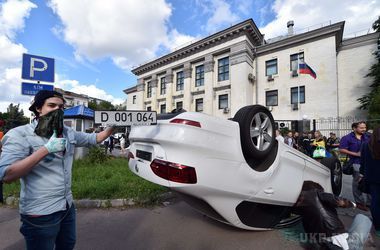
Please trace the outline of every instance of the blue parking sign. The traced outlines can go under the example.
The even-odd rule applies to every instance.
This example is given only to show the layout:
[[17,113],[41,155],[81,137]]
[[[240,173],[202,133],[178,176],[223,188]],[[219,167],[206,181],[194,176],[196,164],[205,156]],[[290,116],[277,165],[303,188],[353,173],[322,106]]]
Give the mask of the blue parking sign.
[[52,85],[42,84],[32,83],[22,82],[22,95],[30,95],[34,96],[35,95],[41,90],[48,90],[52,91],[54,90],[54,86]]
[[53,58],[50,58],[33,55],[27,54],[23,54],[22,67],[22,79],[49,82],[54,82],[54,71],[55,63]]

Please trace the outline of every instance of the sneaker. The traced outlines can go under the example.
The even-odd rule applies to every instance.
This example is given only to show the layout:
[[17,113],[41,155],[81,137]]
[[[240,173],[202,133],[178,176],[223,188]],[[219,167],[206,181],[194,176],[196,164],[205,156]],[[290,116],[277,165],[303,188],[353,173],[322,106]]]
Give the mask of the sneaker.
[[357,208],[362,210],[365,211],[369,211],[368,206],[367,208],[364,204],[360,203],[357,203],[356,206]]

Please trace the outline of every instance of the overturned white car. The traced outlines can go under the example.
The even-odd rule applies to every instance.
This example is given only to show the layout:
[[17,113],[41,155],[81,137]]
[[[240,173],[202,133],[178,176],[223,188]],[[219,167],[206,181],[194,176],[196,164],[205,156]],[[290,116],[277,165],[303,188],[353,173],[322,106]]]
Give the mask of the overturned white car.
[[151,182],[168,187],[182,195],[189,204],[198,210],[213,218],[240,228],[252,230],[261,230],[290,225],[300,218],[291,215],[291,209],[299,196],[304,181],[311,180],[320,184],[327,192],[340,193],[342,185],[342,174],[340,162],[334,158],[323,159],[322,164],[298,151],[282,143],[278,143],[275,137],[274,119],[269,111],[265,107],[258,105],[242,107],[230,121],[195,112],[185,112],[162,115],[158,119],[157,125],[133,127],[130,136],[131,144],[129,158],[129,167],[134,173]]

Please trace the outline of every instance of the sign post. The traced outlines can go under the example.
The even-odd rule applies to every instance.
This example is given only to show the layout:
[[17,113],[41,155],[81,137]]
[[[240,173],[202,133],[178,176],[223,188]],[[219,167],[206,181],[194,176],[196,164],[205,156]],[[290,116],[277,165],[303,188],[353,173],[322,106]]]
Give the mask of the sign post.
[[48,82],[54,82],[55,62],[53,58],[50,58],[39,56],[27,54],[23,54],[22,63],[22,79],[29,80],[37,81],[37,83],[31,83],[23,82],[21,87],[21,93],[24,95],[35,95],[38,91],[43,90],[55,90],[53,85],[42,84],[38,83],[41,81]]
[[54,71],[55,63],[53,58],[50,58],[33,55],[27,54],[23,54],[22,67],[22,79],[49,82],[54,82]]

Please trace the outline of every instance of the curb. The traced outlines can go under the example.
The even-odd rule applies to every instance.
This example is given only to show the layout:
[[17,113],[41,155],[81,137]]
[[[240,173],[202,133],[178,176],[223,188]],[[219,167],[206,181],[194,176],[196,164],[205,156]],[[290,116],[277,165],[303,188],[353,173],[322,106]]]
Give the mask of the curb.
[[[157,201],[147,200],[141,200],[137,201],[131,198],[127,199],[104,199],[106,200],[98,199],[86,199],[74,200],[74,203],[77,208],[111,208],[126,207],[130,207],[138,205],[142,205],[153,204],[158,201],[158,203],[163,203],[161,204],[167,205],[169,200],[173,199],[176,196],[171,192],[167,192],[162,194],[157,197]],[[7,197],[5,200],[3,205],[15,207],[18,207],[19,201],[19,197]]]

